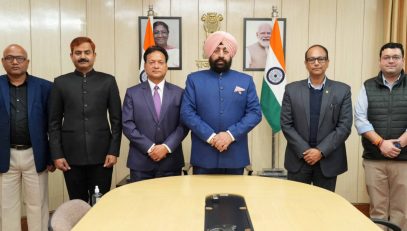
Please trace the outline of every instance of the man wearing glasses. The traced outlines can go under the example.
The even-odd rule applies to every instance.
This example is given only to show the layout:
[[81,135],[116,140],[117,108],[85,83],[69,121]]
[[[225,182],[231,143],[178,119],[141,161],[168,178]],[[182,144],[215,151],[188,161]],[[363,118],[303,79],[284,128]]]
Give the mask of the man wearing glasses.
[[43,231],[47,230],[49,214],[48,207],[48,170],[53,172],[56,168],[52,166],[48,145],[47,124],[48,100],[52,85],[49,81],[27,74],[29,62],[25,49],[19,45],[13,44],[6,47],[3,53],[2,64],[7,74],[0,76],[0,197],[1,216],[0,221],[0,230],[8,230],[12,231],[21,230],[21,202],[22,188],[24,188],[24,200],[28,222],[28,230]]
[[287,141],[287,145],[285,153],[285,167],[288,171],[288,179],[291,180],[315,185],[331,191],[335,191],[337,175],[347,171],[347,159],[346,154],[345,141],[350,134],[352,123],[352,113],[351,94],[350,87],[346,84],[328,79],[325,73],[329,64],[329,58],[327,49],[321,45],[313,45],[305,52],[305,66],[309,73],[309,77],[304,80],[294,82],[287,85],[283,99],[281,113],[281,127]]
[[407,149],[405,148],[407,144],[407,99],[406,101],[407,83],[406,76],[403,69],[404,65],[404,53],[403,46],[398,43],[388,43],[382,46],[379,56],[379,63],[380,71],[377,76],[366,80],[363,84],[355,106],[355,126],[358,132],[362,137],[362,144],[364,149],[363,156],[363,164],[365,171],[365,179],[368,193],[370,197],[370,217],[378,218],[388,220],[400,226],[402,230],[407,230],[407,205],[406,201],[407,189]]

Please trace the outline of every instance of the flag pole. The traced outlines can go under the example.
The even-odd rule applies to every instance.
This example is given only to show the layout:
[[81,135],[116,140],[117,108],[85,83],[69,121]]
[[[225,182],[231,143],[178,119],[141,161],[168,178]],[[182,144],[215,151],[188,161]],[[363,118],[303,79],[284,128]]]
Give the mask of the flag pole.
[[[271,160],[271,169],[263,169],[263,171],[259,172],[258,175],[263,176],[270,177],[274,177],[279,178],[286,179],[287,176],[285,170],[281,168],[276,168],[276,137],[277,131],[276,133],[273,129],[272,132],[272,141]],[[278,17],[278,13],[277,8],[276,6],[272,6],[272,10],[271,17],[273,19],[277,19]]]
[[272,148],[271,163],[271,168],[274,169],[275,169],[275,152],[276,154],[275,149],[275,134],[276,134],[273,130],[272,135]]

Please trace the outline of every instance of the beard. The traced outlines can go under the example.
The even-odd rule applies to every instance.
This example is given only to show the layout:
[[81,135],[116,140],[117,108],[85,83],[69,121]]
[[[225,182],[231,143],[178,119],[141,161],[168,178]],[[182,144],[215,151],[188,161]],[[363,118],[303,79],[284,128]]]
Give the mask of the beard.
[[258,40],[260,45],[260,46],[265,47],[263,48],[269,47],[270,43],[270,41],[268,40],[264,40],[260,39]]
[[232,59],[231,59],[228,61],[223,58],[219,58],[215,60],[214,61],[211,57],[209,60],[210,68],[216,72],[216,73],[220,73],[224,72],[229,71],[232,63]]

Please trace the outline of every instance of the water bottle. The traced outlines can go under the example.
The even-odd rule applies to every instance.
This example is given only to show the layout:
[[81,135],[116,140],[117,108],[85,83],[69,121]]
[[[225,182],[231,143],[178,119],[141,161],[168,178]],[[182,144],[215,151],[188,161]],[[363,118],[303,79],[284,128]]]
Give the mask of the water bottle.
[[94,193],[92,196],[92,206],[94,206],[99,200],[102,196],[102,195],[99,190],[98,186],[96,184],[95,188]]

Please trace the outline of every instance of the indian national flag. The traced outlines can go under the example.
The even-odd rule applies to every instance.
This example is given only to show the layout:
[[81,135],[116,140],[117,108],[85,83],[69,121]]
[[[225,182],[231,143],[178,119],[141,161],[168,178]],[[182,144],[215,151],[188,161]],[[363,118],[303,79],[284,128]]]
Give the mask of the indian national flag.
[[273,23],[273,27],[270,40],[270,49],[268,49],[268,53],[264,76],[261,93],[261,100],[260,100],[263,113],[266,119],[270,125],[274,134],[281,130],[280,123],[280,116],[282,100],[286,84],[285,65],[284,53],[281,39],[279,26],[277,18],[275,18]]
[[152,28],[153,22],[153,16],[149,16],[148,19],[146,26],[146,29],[144,39],[143,50],[140,63],[140,72],[139,79],[140,77],[140,82],[143,82],[147,80],[147,76],[144,70],[144,62],[143,55],[145,51],[149,47],[155,45],[153,30],[153,26]]

